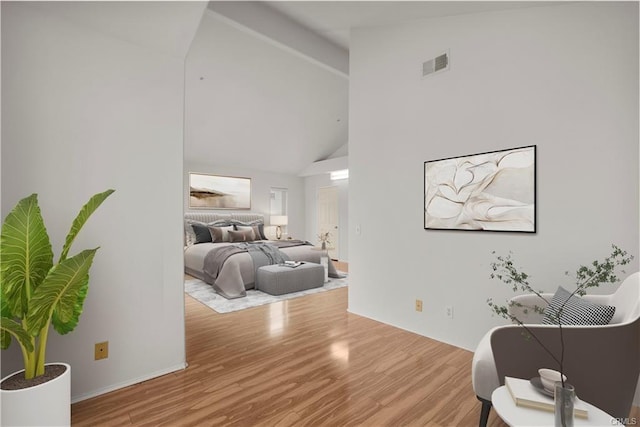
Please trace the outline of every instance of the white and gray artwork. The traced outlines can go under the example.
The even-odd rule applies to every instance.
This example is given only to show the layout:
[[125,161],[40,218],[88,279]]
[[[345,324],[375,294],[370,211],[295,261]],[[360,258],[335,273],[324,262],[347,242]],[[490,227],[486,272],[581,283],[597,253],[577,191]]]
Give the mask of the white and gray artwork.
[[512,149],[424,162],[425,186],[425,198],[424,213],[425,229],[441,229],[536,232],[535,216],[535,174],[536,145]]
[[250,178],[244,178],[202,174],[190,173],[190,189],[189,208],[196,208],[221,209],[250,209],[251,205],[251,182]]

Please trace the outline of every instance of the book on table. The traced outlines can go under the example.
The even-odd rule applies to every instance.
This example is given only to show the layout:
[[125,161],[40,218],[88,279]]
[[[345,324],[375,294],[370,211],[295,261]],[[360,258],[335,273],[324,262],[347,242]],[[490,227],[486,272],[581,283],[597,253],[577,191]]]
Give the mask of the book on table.
[[283,261],[285,262],[280,265],[284,266],[294,268],[299,266],[303,264],[303,262],[293,261]]
[[[540,392],[527,380],[510,377],[505,377],[505,384],[516,405],[519,406],[554,412],[555,408],[554,397],[544,395]],[[576,397],[574,408],[574,416],[581,418],[588,418],[588,411],[585,403]]]

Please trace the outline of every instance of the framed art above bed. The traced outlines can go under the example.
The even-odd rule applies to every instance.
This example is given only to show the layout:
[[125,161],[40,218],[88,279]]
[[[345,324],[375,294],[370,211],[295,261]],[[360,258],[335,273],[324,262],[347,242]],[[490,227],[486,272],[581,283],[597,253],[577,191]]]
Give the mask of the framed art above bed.
[[197,173],[189,173],[189,208],[218,209],[251,209],[251,178],[223,176]]
[[536,145],[428,161],[424,161],[424,229],[449,230],[503,231],[536,233]]

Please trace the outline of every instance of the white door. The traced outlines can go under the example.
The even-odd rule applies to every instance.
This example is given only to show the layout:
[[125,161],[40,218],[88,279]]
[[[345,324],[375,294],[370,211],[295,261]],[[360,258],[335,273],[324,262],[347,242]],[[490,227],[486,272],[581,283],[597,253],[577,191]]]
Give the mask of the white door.
[[330,233],[329,238],[330,244],[328,245],[329,251],[329,257],[333,259],[338,259],[339,227],[339,212],[338,187],[333,186],[329,187],[323,187],[318,190],[317,212],[318,222],[318,234],[326,232]]

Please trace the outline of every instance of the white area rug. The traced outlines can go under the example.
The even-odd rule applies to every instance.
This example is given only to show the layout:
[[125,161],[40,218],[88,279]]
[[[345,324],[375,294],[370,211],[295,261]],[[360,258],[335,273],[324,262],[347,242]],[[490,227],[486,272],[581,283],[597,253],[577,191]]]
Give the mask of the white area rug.
[[227,313],[241,310],[262,305],[322,292],[347,286],[347,277],[338,279],[332,278],[322,287],[277,296],[254,290],[248,290],[246,297],[231,299],[227,299],[216,293],[212,286],[198,279],[185,280],[185,292],[202,303],[219,313]]

